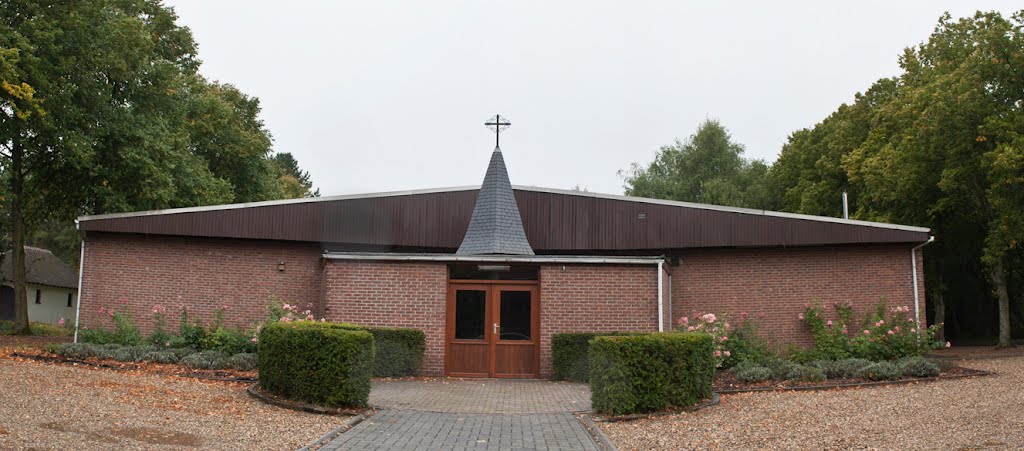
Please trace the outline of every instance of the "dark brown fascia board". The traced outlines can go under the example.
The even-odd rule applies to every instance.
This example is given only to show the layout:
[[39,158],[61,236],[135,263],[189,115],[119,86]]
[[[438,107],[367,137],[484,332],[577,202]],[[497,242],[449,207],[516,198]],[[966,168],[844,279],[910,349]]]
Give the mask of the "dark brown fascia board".
[[[645,198],[620,195],[595,193],[561,189],[530,186],[513,185],[513,190],[556,194],[668,206],[717,211],[742,214],[783,218],[810,221],[899,230],[923,233],[929,233],[931,228],[886,223],[773,211],[713,205],[688,202]],[[437,193],[479,190],[479,185],[399,191],[293,199],[206,206],[82,216],[76,219],[76,226],[84,222],[108,219],[166,215],[210,211],[265,207],[281,205],[361,199],[407,196]]]

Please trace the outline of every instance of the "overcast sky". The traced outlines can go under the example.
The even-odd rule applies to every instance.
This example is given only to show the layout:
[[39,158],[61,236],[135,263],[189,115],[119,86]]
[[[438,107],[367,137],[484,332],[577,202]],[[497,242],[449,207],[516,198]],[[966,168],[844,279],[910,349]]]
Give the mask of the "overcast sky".
[[717,2],[553,1],[334,1],[172,0],[181,24],[191,28],[198,43],[203,75],[230,84],[261,100],[264,121],[274,137],[274,150],[293,153],[325,195],[480,184],[495,139],[482,123],[497,112],[510,118],[513,126],[502,136],[502,148],[513,184],[560,188],[585,187],[594,192],[622,193],[622,181],[616,172],[636,161],[649,162],[660,146],[690,135],[704,118],[718,118],[747,149],[746,156],[774,161],[790,132],[814,125],[875,80],[899,73],[897,59],[903,48],[925,41],[944,10],[958,17],[986,8],[1009,14],[1015,5],[1007,1],[937,1],[771,2],[761,0]]

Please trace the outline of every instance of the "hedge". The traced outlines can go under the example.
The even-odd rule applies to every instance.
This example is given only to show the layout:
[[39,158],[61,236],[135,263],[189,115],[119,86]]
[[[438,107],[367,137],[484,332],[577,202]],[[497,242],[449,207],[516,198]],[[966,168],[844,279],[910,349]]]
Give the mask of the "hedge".
[[589,348],[591,401],[594,409],[605,414],[620,415],[661,410],[668,408],[692,405],[712,396],[712,381],[715,369],[712,336],[705,334],[670,332],[628,336],[601,336],[592,340]]
[[425,334],[422,330],[395,328],[370,327],[366,329],[373,335],[376,355],[373,370],[373,377],[395,377],[410,376],[416,374],[422,363],[425,350]]
[[270,323],[261,330],[259,338],[259,383],[263,390],[294,400],[332,407],[367,405],[374,362],[374,335],[358,327],[346,324],[304,321]]
[[590,332],[588,333],[561,333],[552,335],[552,353],[553,379],[580,382],[588,382],[590,362],[588,353],[589,341],[599,336],[641,335],[645,333],[635,332],[608,332],[604,333]]

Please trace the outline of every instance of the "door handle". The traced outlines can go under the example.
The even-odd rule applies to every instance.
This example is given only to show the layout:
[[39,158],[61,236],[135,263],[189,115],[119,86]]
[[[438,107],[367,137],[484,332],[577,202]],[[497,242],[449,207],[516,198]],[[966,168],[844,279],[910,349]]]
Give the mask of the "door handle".
[[493,325],[493,334],[498,334],[498,325],[499,324],[495,323]]

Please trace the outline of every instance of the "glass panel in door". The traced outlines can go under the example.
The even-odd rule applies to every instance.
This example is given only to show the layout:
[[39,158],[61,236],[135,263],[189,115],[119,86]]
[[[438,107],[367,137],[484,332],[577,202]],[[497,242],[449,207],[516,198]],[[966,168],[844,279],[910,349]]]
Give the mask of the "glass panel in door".
[[519,340],[528,341],[532,338],[531,327],[532,318],[531,311],[531,291],[500,291],[500,340]]
[[487,298],[487,292],[480,290],[457,290],[455,304],[455,339],[477,339],[481,340],[485,339],[487,322],[486,310]]

